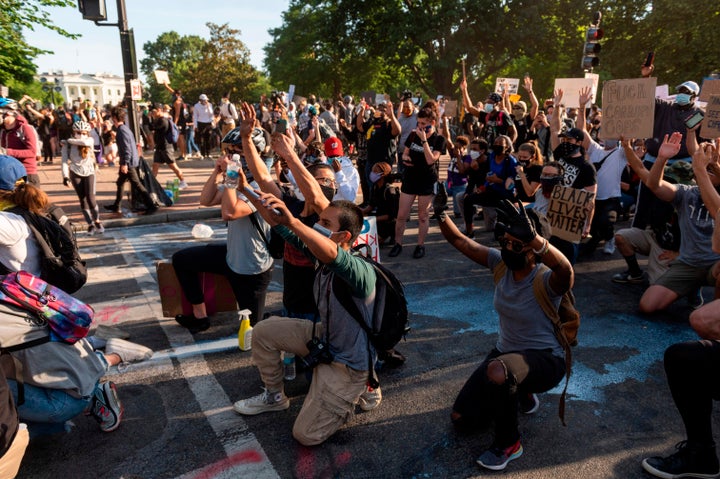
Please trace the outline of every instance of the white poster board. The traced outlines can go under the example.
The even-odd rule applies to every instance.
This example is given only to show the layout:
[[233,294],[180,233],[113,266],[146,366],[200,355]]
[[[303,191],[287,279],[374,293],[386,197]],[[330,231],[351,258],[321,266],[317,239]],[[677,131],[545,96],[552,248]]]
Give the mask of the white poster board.
[[501,94],[503,93],[503,91],[507,83],[508,92],[511,94],[517,94],[518,92],[520,80],[516,78],[501,78],[496,78],[495,92]]
[[[584,88],[590,87],[594,98],[597,93],[597,84],[594,88],[594,80],[591,78],[560,78],[555,79],[554,90],[563,90],[562,103],[567,108],[579,108],[579,98],[580,90]],[[591,104],[590,102],[584,106],[586,108],[590,108]]]
[[355,242],[354,241],[353,246],[360,244],[365,244],[370,248],[370,257],[380,264],[378,239],[376,217],[374,216],[368,216],[364,218],[363,227]]
[[168,75],[167,71],[161,70],[155,70],[154,73],[155,78],[157,83],[160,85],[170,84],[169,76]]
[[669,88],[668,84],[664,84],[656,87],[656,91],[655,96],[657,98],[664,99],[668,99],[669,95]]

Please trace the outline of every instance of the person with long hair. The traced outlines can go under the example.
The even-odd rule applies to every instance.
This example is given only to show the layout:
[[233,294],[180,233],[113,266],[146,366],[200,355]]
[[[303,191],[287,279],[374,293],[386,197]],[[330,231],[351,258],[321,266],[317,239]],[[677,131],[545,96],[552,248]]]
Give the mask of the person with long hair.
[[536,143],[532,142],[529,142],[519,145],[516,155],[518,162],[516,169],[517,174],[515,184],[522,186],[516,188],[517,197],[524,202],[534,202],[534,196],[540,185],[540,178],[544,162],[542,154]]

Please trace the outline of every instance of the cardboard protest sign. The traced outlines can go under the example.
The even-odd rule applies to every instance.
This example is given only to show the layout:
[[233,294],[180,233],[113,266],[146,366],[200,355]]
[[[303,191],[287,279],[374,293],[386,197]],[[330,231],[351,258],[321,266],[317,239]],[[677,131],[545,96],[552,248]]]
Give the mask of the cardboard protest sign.
[[616,80],[606,81],[603,86],[602,101],[603,115],[600,139],[619,139],[621,135],[627,138],[649,138],[653,137],[654,112],[655,106],[656,78],[637,78],[639,79]]
[[376,216],[368,216],[364,218],[363,227],[361,231],[353,245],[356,246],[359,244],[366,244],[369,248],[371,258],[380,263]]
[[581,189],[577,189],[560,185],[556,185],[552,192],[547,213],[547,218],[552,230],[553,235],[570,242],[577,243],[582,239],[582,233],[585,226],[588,212],[594,200],[595,194]]
[[[592,78],[555,78],[554,90],[563,90],[562,102],[566,108],[579,108],[579,93],[581,89],[590,87],[594,96],[597,92],[593,86],[594,82]],[[589,104],[584,107],[589,108]]]
[[154,74],[156,81],[159,85],[170,84],[169,76],[168,75],[167,71],[160,70],[156,70],[155,69]]
[[454,100],[448,100],[447,102],[446,100],[444,107],[445,107],[444,112],[445,116],[450,117],[452,117],[451,118],[456,116],[458,111],[458,102]]
[[700,91],[699,100],[705,102],[709,102],[710,97],[714,95],[720,95],[720,79],[705,79],[703,83]]
[[701,129],[701,136],[705,138],[715,138],[720,137],[720,94],[716,95],[713,95],[708,98],[705,115]]
[[515,78],[496,78],[495,92],[501,94],[507,85],[508,92],[512,94],[517,94],[519,86],[520,80]]

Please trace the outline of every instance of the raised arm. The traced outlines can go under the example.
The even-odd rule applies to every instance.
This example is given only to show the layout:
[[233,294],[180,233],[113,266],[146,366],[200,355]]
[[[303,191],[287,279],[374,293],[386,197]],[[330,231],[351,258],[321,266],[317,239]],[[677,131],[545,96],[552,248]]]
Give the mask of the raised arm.
[[662,179],[664,168],[668,160],[677,154],[680,149],[680,143],[682,140],[682,135],[678,132],[674,132],[670,137],[666,134],[662,144],[659,149],[657,158],[651,169],[645,184],[658,198],[664,201],[672,201],[678,188],[674,185],[669,183]]
[[392,102],[388,100],[386,103],[386,113],[390,119],[391,125],[391,133],[394,137],[400,135],[401,131],[401,126],[396,116],[394,111]]
[[550,142],[553,152],[560,144],[559,134],[561,130],[561,108],[560,104],[563,96],[563,89],[554,90],[554,100],[553,98],[554,109],[552,117],[549,122],[550,130]]
[[479,116],[480,111],[475,107],[470,98],[467,88],[467,81],[464,77],[460,84],[460,89],[463,96],[463,100],[465,108],[468,112],[476,116]]
[[[718,148],[710,143],[704,143],[697,148],[693,155],[692,160],[692,166],[696,182],[700,190],[701,196],[706,208],[715,219],[720,208],[720,196],[712,183],[708,171],[709,167],[715,175],[720,175],[720,164],[718,164]],[[716,229],[718,229],[717,218],[716,220]]]
[[650,173],[648,169],[643,164],[640,158],[636,154],[632,146],[633,140],[627,140],[621,137],[621,144],[626,156],[628,164],[633,171],[643,183],[646,183]]
[[255,127],[256,115],[255,109],[250,105],[243,101],[240,114],[241,122],[240,131],[243,147],[243,152],[248,168],[262,191],[267,192],[279,197],[282,196],[281,190],[274,181],[265,163],[261,158],[252,140],[252,135]]
[[532,121],[537,114],[539,110],[539,105],[538,100],[533,90],[533,81],[531,77],[525,75],[523,86],[528,93],[530,99],[531,105],[528,115]]

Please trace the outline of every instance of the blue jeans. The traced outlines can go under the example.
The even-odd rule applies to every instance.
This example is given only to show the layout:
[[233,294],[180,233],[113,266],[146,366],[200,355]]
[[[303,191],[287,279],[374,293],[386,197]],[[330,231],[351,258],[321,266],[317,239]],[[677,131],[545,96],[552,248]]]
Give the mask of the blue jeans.
[[456,218],[460,217],[462,213],[461,203],[462,197],[466,190],[466,185],[457,185],[452,187],[448,187],[446,181],[446,185],[447,193],[449,198],[453,198],[453,212]]
[[189,156],[195,153],[199,153],[200,150],[196,143],[194,139],[194,128],[188,125],[185,132],[186,140],[186,148]]

